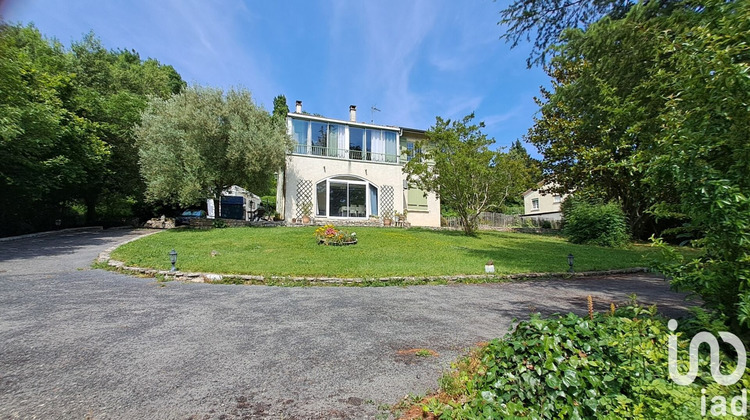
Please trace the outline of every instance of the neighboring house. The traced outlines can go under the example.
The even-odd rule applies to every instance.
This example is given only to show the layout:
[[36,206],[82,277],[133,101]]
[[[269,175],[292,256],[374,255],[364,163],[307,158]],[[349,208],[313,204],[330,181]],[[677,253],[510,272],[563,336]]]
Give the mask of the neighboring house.
[[[243,220],[252,220],[255,210],[257,210],[261,202],[260,197],[236,185],[235,184],[222,192],[220,207],[220,218]],[[213,199],[207,199],[207,217],[212,220],[216,215],[216,207]]]
[[550,186],[540,182],[537,189],[530,189],[523,193],[524,203],[524,214],[520,217],[542,220],[562,220],[561,204],[568,195],[567,193],[562,195],[555,193],[541,193],[540,191]]
[[350,117],[348,121],[303,114],[301,101],[297,101],[295,111],[287,114],[287,129],[294,142],[294,149],[288,157],[286,167],[279,175],[277,186],[277,210],[287,222],[298,222],[309,209],[309,216],[317,222],[356,222],[367,223],[408,209],[408,222],[415,226],[440,226],[440,203],[434,194],[411,188],[406,184],[406,177],[402,170],[403,166],[413,155],[415,142],[424,138],[425,132],[420,130],[358,122],[356,118],[356,106],[350,106]]

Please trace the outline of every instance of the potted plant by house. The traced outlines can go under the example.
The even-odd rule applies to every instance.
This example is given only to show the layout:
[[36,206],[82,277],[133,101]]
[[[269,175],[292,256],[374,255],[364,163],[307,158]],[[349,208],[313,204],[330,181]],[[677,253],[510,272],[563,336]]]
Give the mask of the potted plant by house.
[[407,219],[408,211],[406,208],[403,213],[401,213],[397,211],[395,213],[396,222],[396,226],[403,226]]
[[383,225],[385,226],[389,226],[391,225],[393,221],[392,216],[393,218],[393,211],[391,210],[386,210],[382,212]]
[[308,201],[306,202],[301,203],[300,207],[302,215],[301,219],[303,224],[308,224],[312,221],[310,217],[312,213],[312,203]]

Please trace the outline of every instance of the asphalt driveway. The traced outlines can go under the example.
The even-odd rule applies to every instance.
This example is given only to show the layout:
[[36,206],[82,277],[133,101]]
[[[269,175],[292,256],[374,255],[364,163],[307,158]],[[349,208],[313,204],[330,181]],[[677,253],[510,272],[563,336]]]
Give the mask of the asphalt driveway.
[[[0,242],[0,418],[163,418],[374,418],[388,415],[384,408],[410,393],[421,394],[436,387],[440,373],[471,346],[507,333],[514,317],[525,318],[531,312],[586,312],[586,295],[593,294],[598,310],[608,308],[610,302],[625,302],[633,292],[644,302],[657,303],[662,311],[679,314],[687,305],[681,295],[669,291],[664,280],[643,275],[618,276],[600,279],[531,281],[511,284],[390,287],[373,288],[331,287],[296,288],[167,283],[88,268],[99,251],[136,235],[131,231],[116,230],[75,232]],[[438,352],[438,358],[404,354],[403,349],[426,348]]]

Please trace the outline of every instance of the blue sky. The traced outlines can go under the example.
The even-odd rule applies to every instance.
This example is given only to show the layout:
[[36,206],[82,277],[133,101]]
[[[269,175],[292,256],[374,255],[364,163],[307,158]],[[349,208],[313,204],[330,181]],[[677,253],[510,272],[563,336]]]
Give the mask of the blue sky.
[[[426,129],[433,124],[437,115],[447,118],[460,118],[471,112],[486,123],[485,133],[496,140],[498,146],[506,146],[522,136],[531,125],[537,108],[532,99],[549,80],[540,68],[526,69],[525,61],[529,49],[524,46],[511,50],[508,44],[500,40],[499,12],[508,1],[474,0],[345,1],[137,0],[0,0],[2,17],[9,22],[34,23],[46,36],[56,38],[68,46],[92,29],[108,49],[136,49],[143,58],[150,57],[173,66],[187,82],[223,88],[237,86],[249,89],[258,103],[270,110],[274,96],[284,93],[292,110],[295,100],[303,100],[303,110],[333,118],[348,119],[349,105],[358,105],[358,120],[384,124]],[[533,146],[527,145],[529,152],[538,157]],[[382,111],[371,112],[373,105]]]

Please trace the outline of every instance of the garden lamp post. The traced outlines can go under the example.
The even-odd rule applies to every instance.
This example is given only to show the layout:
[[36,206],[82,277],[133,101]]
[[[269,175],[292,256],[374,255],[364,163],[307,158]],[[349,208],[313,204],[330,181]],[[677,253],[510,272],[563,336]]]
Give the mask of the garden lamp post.
[[573,266],[574,264],[574,258],[573,254],[568,254],[567,258],[569,266],[569,272],[572,273],[574,272]]
[[170,259],[172,266],[170,270],[170,272],[174,272],[177,271],[176,267],[177,255],[178,255],[175,249],[172,249],[169,253]]

